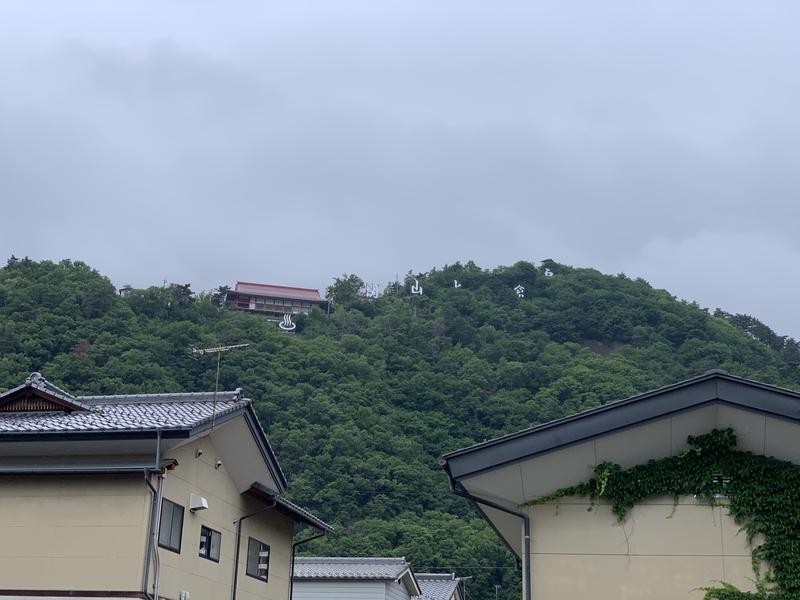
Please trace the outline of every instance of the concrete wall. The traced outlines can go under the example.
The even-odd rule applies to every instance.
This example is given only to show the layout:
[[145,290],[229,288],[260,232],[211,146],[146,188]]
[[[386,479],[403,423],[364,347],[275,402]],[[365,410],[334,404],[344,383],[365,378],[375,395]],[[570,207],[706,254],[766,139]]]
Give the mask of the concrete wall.
[[[260,502],[238,492],[224,465],[217,469],[214,465],[221,457],[211,438],[207,437],[167,453],[167,457],[177,459],[178,467],[168,473],[164,483],[164,498],[185,507],[181,550],[180,555],[163,548],[159,549],[162,567],[159,595],[176,600],[182,590],[189,592],[190,600],[223,600],[231,597],[236,531],[235,520],[264,506],[264,502]],[[278,512],[270,511],[243,521],[236,600],[287,600],[289,580],[293,521]],[[271,546],[269,579],[267,583],[246,575],[246,557],[248,540],[251,536]],[[198,556],[200,531],[202,524],[222,533],[220,563]],[[188,507],[191,492],[207,499],[210,508],[191,514]],[[197,449],[203,449],[202,457],[194,456]]]
[[753,590],[751,552],[746,539],[724,507],[713,507],[698,502],[692,497],[681,497],[676,508],[671,497],[651,499],[636,506],[623,524],[619,524],[607,504],[596,506],[590,512],[588,498],[565,498],[559,503],[528,508],[532,524],[532,595],[535,600],[657,600],[701,599],[704,593],[697,588],[717,585],[719,581],[726,581],[746,590]]
[[87,477],[55,477],[49,476],[1,477],[0,485],[0,589],[41,590],[87,590],[140,591],[149,516],[150,498],[142,476],[98,476]]

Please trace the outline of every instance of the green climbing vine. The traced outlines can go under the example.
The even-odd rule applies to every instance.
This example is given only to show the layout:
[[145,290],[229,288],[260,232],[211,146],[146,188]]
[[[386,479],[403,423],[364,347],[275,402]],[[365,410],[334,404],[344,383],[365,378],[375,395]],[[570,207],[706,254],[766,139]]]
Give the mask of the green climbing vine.
[[[755,592],[745,592],[725,582],[716,587],[705,588],[704,600],[800,600],[800,466],[773,458],[736,450],[736,433],[731,429],[712,431],[705,435],[688,438],[690,448],[678,456],[656,460],[624,470],[618,464],[604,463],[597,465],[594,478],[524,504],[528,506],[552,502],[568,496],[589,496],[593,503],[601,497],[610,502],[613,512],[621,523],[634,505],[649,497],[671,495],[677,500],[680,495],[694,495],[714,505],[720,496],[727,498],[727,507],[730,514],[746,533],[751,544],[757,535],[763,536],[764,542],[752,549],[754,571],[757,577]],[[765,573],[760,568],[762,562],[770,567]]]

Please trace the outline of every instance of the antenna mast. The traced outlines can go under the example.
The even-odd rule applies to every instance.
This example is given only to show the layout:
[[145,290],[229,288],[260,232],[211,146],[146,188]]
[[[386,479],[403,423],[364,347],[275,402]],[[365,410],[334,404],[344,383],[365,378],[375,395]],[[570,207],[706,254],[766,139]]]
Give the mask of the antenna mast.
[[236,345],[222,346],[204,349],[191,348],[192,355],[198,355],[203,356],[207,354],[217,354],[217,360],[215,386],[212,409],[211,430],[215,425],[216,409],[220,375],[221,357],[223,353],[229,352],[238,349],[242,349],[247,347],[251,344],[238,344]]

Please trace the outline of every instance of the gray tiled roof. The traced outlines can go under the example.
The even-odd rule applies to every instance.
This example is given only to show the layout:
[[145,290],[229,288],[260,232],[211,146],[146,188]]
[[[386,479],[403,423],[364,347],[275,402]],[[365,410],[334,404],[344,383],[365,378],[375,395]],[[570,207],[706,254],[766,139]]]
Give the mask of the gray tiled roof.
[[[78,410],[69,411],[17,412],[0,413],[0,433],[72,432],[165,430],[194,428],[211,421],[214,411],[214,392],[123,395],[105,396],[73,396],[50,383],[37,373],[33,373],[24,384],[0,395],[0,400],[26,387],[33,388],[70,403]],[[218,392],[215,419],[248,406],[252,401],[241,396],[241,390]]]
[[300,579],[347,579],[370,580],[398,580],[411,566],[403,557],[395,558],[338,557],[297,557],[295,560],[294,577]]
[[307,510],[295,504],[279,494],[279,493],[255,481],[251,487],[250,491],[259,495],[264,496],[270,499],[274,499],[279,506],[299,517],[307,523],[328,533],[334,533],[334,528],[311,513]]
[[418,583],[423,594],[414,600],[452,600],[461,580],[451,573],[439,574],[441,573],[416,573]]
[[334,533],[334,528],[314,515],[309,511],[292,502],[281,496],[276,496],[277,504],[283,507],[296,515],[301,517],[314,526],[328,533]]
[[26,388],[38,390],[79,409],[85,409],[86,407],[76,400],[76,398],[64,390],[56,386],[44,378],[41,373],[35,372],[28,376],[23,384],[5,392],[0,395],[0,399]]

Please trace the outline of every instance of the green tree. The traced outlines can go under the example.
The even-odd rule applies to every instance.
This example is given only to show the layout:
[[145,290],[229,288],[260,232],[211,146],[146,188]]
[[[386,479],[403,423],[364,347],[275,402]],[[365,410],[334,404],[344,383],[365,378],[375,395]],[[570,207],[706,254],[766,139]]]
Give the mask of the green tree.
[[333,299],[336,306],[349,307],[359,300],[359,293],[364,287],[364,282],[361,278],[354,274],[344,274],[340,277],[335,278],[334,283],[326,289],[326,297]]
[[[452,494],[438,461],[442,453],[698,374],[713,367],[784,386],[800,388],[796,343],[747,319],[708,312],[641,281],[548,262],[552,278],[527,261],[488,271],[470,261],[433,269],[418,278],[424,289],[422,298],[390,283],[381,299],[359,298],[363,282],[357,275],[342,275],[327,289],[337,308],[329,315],[317,309],[299,319],[295,335],[287,335],[263,316],[218,307],[224,286],[211,294],[192,294],[189,284],[173,288],[151,287],[118,297],[111,282],[82,262],[11,259],[0,271],[0,390],[16,386],[34,369],[75,393],[101,394],[214,389],[215,361],[191,355],[190,348],[249,342],[250,347],[224,357],[220,385],[229,389],[241,386],[250,398],[289,477],[291,498],[336,524],[340,533],[309,548],[310,552],[359,555],[407,555],[418,569],[446,569],[468,577],[471,597],[492,597],[497,583],[504,599],[519,598],[519,573],[508,551],[468,503]],[[513,289],[520,282],[527,290],[521,299]]]

